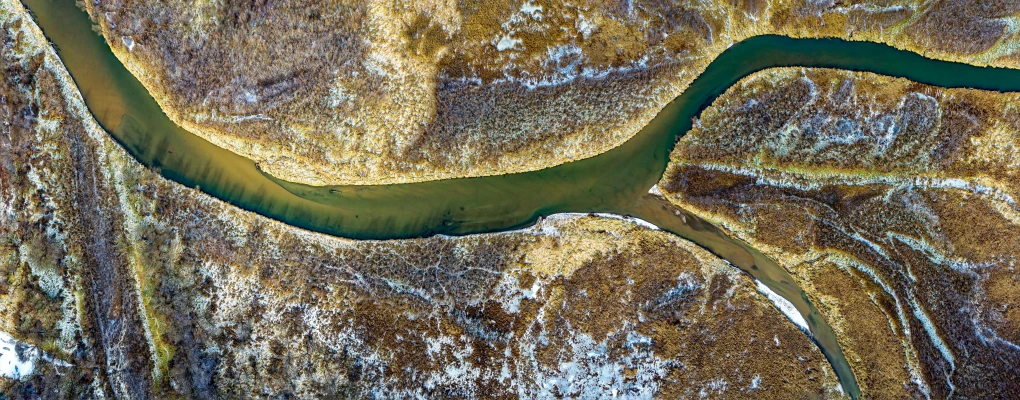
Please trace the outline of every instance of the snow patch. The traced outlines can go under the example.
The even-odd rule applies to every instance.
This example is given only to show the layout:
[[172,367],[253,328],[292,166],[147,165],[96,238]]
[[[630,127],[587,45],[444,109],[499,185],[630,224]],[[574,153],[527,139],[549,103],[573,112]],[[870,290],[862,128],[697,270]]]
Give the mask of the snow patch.
[[134,46],[135,48],[135,43],[132,37],[128,36],[122,36],[121,39],[123,43],[127,48],[129,51],[133,51]]
[[355,99],[356,94],[349,90],[339,82],[335,82],[331,87],[329,93],[328,100],[330,107],[335,108]]
[[609,213],[557,213],[542,218],[535,226],[521,230],[533,232],[536,234],[550,236],[559,236],[560,233],[553,223],[572,219],[578,219],[590,216],[620,220],[632,223],[653,230],[662,230],[659,227],[647,221],[638,218]]
[[543,7],[540,5],[535,5],[530,2],[526,2],[521,6],[520,11],[521,13],[529,15],[533,18],[537,19],[541,19],[541,12],[543,11]]
[[598,26],[594,24],[583,15],[579,15],[575,26],[579,33],[581,33],[583,39],[587,40],[598,27]]
[[913,297],[910,297],[909,303],[915,317],[920,322],[933,344],[940,352],[944,358],[950,365],[951,369],[955,371],[955,358],[945,341],[939,335],[937,329],[928,315],[920,305],[916,301]]
[[787,178],[770,176],[771,168],[760,168],[714,163],[703,163],[693,164],[680,162],[680,166],[692,165],[705,170],[725,172],[756,179],[756,184],[807,191],[817,190],[835,182],[845,185],[862,186],[881,184],[902,187],[913,187],[919,189],[956,189],[987,197],[1014,207],[1018,206],[1015,200],[1010,194],[992,186],[957,178],[944,178],[924,176],[907,176],[892,174],[866,174],[844,173],[823,170],[815,171],[800,171]]
[[[793,304],[788,300],[780,296],[759,280],[755,280],[759,291],[763,294],[784,314],[796,325],[807,334],[811,335],[807,322]],[[778,338],[776,338],[777,347],[778,345]]]
[[29,245],[23,243],[19,248],[20,258],[23,263],[28,264],[32,275],[37,278],[40,289],[49,297],[54,298],[58,296],[64,289],[63,280],[62,276],[57,273],[56,267],[39,264],[44,261],[32,259],[28,256],[32,251]]
[[[525,352],[533,369],[530,368],[525,372],[536,375],[537,388],[518,388],[518,394],[522,397],[551,398],[560,396],[571,398],[609,398],[622,395],[627,398],[651,398],[658,391],[659,381],[668,374],[669,369],[664,361],[655,356],[651,349],[652,339],[635,332],[629,328],[609,335],[603,342],[596,342],[587,334],[579,333],[569,340],[565,349],[564,360],[550,369],[534,362],[534,346]],[[609,342],[614,336],[624,340],[628,351],[623,351],[618,357],[608,357]],[[626,371],[635,371],[632,376],[627,376]]]
[[543,284],[539,279],[535,279],[530,288],[526,289],[521,288],[519,280],[515,276],[505,273],[495,289],[495,298],[499,299],[502,307],[507,313],[516,314],[520,312],[520,304],[523,299],[535,299],[542,288]]
[[0,375],[14,379],[20,379],[24,376],[30,375],[34,370],[37,357],[29,353],[30,347],[14,339],[8,334],[4,332],[0,332]]
[[495,45],[496,49],[501,52],[507,50],[514,49],[518,45],[522,45],[522,40],[514,38],[509,35],[502,37]]
[[551,224],[547,223],[541,225],[539,229],[539,233],[544,236],[558,237],[561,236],[561,233],[557,227]]
[[270,117],[266,116],[262,114],[253,114],[255,115],[232,116],[228,118],[230,122],[237,123],[243,122],[251,120],[256,120],[269,121],[274,120]]
[[725,393],[728,386],[728,382],[722,378],[717,378],[707,382],[699,391],[699,398],[706,398],[712,395],[716,395],[714,397],[721,395]]
[[761,376],[757,374],[752,378],[751,385],[747,388],[750,390],[755,390],[760,388],[761,382]]
[[641,219],[633,217],[607,213],[595,213],[594,215],[601,217],[621,220],[633,223],[646,228],[654,230],[662,230],[659,227],[651,223]]
[[35,370],[36,362],[40,359],[47,361],[59,366],[70,366],[70,364],[53,358],[44,352],[35,347],[16,340],[6,332],[0,332],[0,375],[12,379],[20,379],[32,374]]

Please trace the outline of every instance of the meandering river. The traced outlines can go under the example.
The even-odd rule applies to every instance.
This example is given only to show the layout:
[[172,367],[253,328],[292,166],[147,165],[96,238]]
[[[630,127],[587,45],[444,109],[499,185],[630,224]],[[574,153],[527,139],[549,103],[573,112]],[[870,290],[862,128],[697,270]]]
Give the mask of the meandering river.
[[692,119],[735,82],[754,72],[778,66],[826,67],[867,71],[945,87],[965,87],[1020,92],[1020,71],[978,67],[934,60],[881,44],[824,39],[794,39],[778,36],[759,36],[739,42],[723,53],[677,98],[634,137],[621,146],[598,156],[533,172],[395,185],[315,187],[282,181],[262,173],[252,161],[215,146],[172,123],[147,91],[113,54],[102,37],[93,32],[87,15],[74,5],[74,0],[24,0],[72,75],[93,115],[106,130],[142,164],[159,169],[165,177],[202,191],[240,207],[306,229],[357,239],[387,239],[500,231],[527,226],[542,216],[563,212],[603,212],[636,216],[707,248],[753,276],[794,304],[808,322],[812,337],[832,365],[845,391],[856,399],[860,396],[858,385],[830,327],[784,269],[744,243],[727,237],[713,226],[647,192],[660,179],[668,163],[668,155],[678,137],[691,128]]

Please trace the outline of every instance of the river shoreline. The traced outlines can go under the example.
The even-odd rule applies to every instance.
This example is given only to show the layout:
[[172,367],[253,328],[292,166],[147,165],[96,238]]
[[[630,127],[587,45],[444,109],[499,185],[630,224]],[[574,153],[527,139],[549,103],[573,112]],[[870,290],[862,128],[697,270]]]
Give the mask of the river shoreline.
[[[283,182],[261,172],[252,161],[220,149],[173,124],[134,78],[117,61],[101,39],[70,30],[52,38],[64,60],[97,120],[142,164],[159,169],[165,177],[264,216],[313,231],[359,239],[389,239],[429,236],[437,234],[456,235],[507,230],[532,225],[538,218],[568,212],[602,212],[635,216],[705,247],[744,270],[793,303],[812,325],[811,334],[829,359],[848,393],[857,398],[856,383],[827,325],[782,268],[741,243],[729,238],[692,215],[676,218],[678,212],[644,194],[662,177],[673,142],[691,127],[691,120],[732,84],[750,73],[777,66],[830,67],[870,71],[948,87],[969,87],[1008,91],[1020,90],[1020,71],[989,69],[931,60],[883,45],[826,40],[758,37],[739,43],[718,58],[691,86],[637,135],[619,147],[602,155],[534,172],[399,185],[316,187]],[[44,27],[48,18],[70,18],[64,25],[79,28],[89,25],[86,17],[36,10]],[[916,63],[935,63],[934,69],[913,69]],[[98,55],[106,64],[94,65],[90,57]],[[873,54],[885,64],[860,55]],[[98,87],[114,88],[111,93]]]

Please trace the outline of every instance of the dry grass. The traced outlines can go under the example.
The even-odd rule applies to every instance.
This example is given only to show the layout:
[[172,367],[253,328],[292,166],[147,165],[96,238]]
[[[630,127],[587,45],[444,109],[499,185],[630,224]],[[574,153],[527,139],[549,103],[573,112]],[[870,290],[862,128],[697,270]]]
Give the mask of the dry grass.
[[[831,36],[884,42],[939,58],[982,64],[1013,66],[1015,42],[1001,17],[1015,18],[1017,11],[1010,2],[928,2],[924,7],[915,1],[790,1],[740,0],[713,2],[625,1],[593,2],[499,1],[475,2],[346,2],[307,4],[303,1],[222,3],[132,0],[92,3],[88,6],[119,56],[136,72],[177,122],[221,146],[258,161],[268,172],[287,180],[315,184],[379,184],[498,174],[544,168],[609,150],[633,135],[732,42],[757,34],[775,33],[803,37]],[[139,45],[129,52],[120,37],[130,36]],[[533,90],[536,84],[556,86]],[[597,78],[580,77],[585,70]]]
[[[704,113],[699,126],[677,144],[670,167],[659,187],[675,202],[720,225],[789,268],[832,323],[867,394],[896,398],[928,390],[932,396],[999,397],[1018,391],[1011,366],[1020,361],[1012,331],[1017,313],[1008,313],[1020,300],[1015,289],[1020,226],[1015,199],[1020,193],[1019,179],[1016,95],[960,89],[947,90],[871,74],[823,70],[778,69],[754,74],[735,86]],[[890,365],[906,365],[910,372],[922,376],[926,387],[910,384],[902,371],[888,369]],[[814,96],[789,95],[804,84],[815,88]],[[907,353],[875,350],[889,348],[893,336]]]
[[[33,330],[54,326],[53,304],[68,301],[75,316],[70,352],[63,353],[77,368],[57,374],[49,369],[25,382],[3,384],[7,394],[44,393],[52,397],[96,397],[95,390],[118,396],[173,397],[476,397],[503,394],[513,397],[640,395],[693,396],[698,392],[750,398],[768,390],[786,397],[835,396],[835,379],[816,346],[756,291],[751,281],[719,259],[685,241],[623,221],[585,216],[549,218],[534,228],[508,233],[381,242],[356,242],[306,232],[251,214],[171,182],[137,164],[90,120],[77,120],[78,96],[63,97],[59,86],[70,84],[51,53],[39,57],[48,67],[22,56],[4,58],[3,111],[11,127],[0,150],[0,200],[18,207],[1,209],[1,269],[13,277],[0,291],[25,298],[16,309],[3,309],[3,322],[19,319],[25,328],[3,329],[41,346],[59,335]],[[33,280],[15,244],[25,244],[28,261],[63,274],[68,289],[54,298],[40,294],[47,286]],[[9,36],[6,48],[40,49],[42,42]]]

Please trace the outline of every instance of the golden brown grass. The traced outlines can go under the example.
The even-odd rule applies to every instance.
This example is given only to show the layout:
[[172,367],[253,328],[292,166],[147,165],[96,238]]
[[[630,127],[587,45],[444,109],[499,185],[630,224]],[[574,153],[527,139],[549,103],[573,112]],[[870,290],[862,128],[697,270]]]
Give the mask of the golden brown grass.
[[[827,70],[777,69],[754,74],[729,90],[704,113],[696,128],[679,142],[660,187],[670,200],[721,226],[772,257],[793,273],[834,327],[865,392],[878,397],[898,397],[927,391],[933,396],[1000,396],[1017,391],[1009,366],[1020,359],[1010,328],[1018,323],[1008,311],[1020,301],[1014,289],[1020,220],[1015,199],[1019,195],[1018,178],[1017,95],[961,89],[942,89],[872,74]],[[905,365],[910,374],[923,377],[923,386],[913,386],[901,370],[890,370],[889,365]],[[899,342],[905,353],[894,352],[891,337]]]
[[[0,150],[0,197],[19,206],[0,213],[3,238],[26,242],[29,261],[64,274],[69,290],[56,296],[70,303],[77,331],[67,355],[77,368],[60,374],[48,370],[24,383],[3,384],[8,393],[44,393],[53,397],[95,397],[95,391],[143,397],[356,397],[373,393],[386,397],[484,397],[495,392],[526,397],[661,393],[665,396],[694,396],[697,392],[752,398],[767,390],[789,397],[835,395],[836,381],[816,346],[755,290],[753,283],[721,260],[688,242],[623,221],[587,216],[548,218],[536,227],[516,232],[396,241],[350,241],[302,231],[241,210],[168,181],[136,163],[91,120],[73,113],[83,108],[64,74],[52,53],[42,55],[49,67],[29,67],[33,60],[4,51],[5,79],[0,87],[3,111],[12,125]],[[32,332],[54,326],[53,299],[41,294],[46,286],[32,280],[18,247],[2,243],[0,268],[16,278],[0,292],[24,294],[21,306],[2,312],[4,322],[21,318],[27,331],[12,329],[18,338],[46,346],[54,332]],[[39,50],[45,42],[9,37],[16,46]],[[57,232],[64,244],[54,243],[46,232]],[[83,211],[100,210],[92,219]]]
[[[731,43],[753,35],[773,33],[802,37],[834,37],[885,42],[937,58],[1014,67],[1016,41],[1004,28],[1017,11],[1011,2],[984,3],[949,0],[925,3],[914,1],[766,1],[672,2],[660,0],[625,2],[550,2],[546,1],[374,2],[209,2],[132,0],[87,4],[116,53],[149,88],[175,121],[218,145],[254,159],[270,173],[287,180],[315,184],[379,184],[498,174],[539,169],[605,152],[631,137]],[[129,51],[120,37],[129,36],[140,45]],[[598,79],[575,77],[590,70]],[[501,51],[498,46],[504,39],[513,45]],[[558,87],[531,89],[542,82]]]

